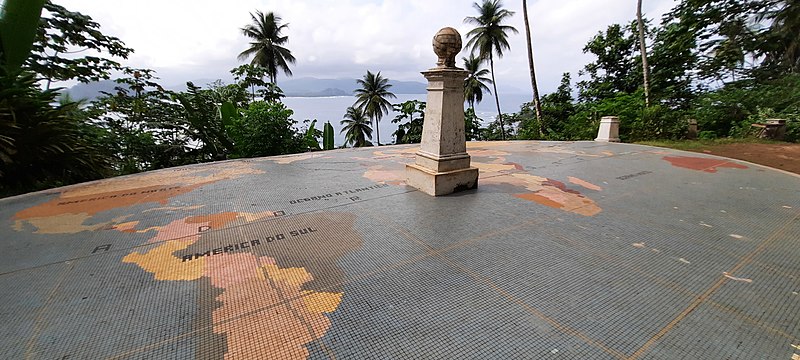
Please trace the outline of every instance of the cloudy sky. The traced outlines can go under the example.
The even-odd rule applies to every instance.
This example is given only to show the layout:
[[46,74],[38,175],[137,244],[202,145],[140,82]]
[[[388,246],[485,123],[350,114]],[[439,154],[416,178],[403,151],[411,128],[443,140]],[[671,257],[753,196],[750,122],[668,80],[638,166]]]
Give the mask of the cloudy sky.
[[[442,27],[453,26],[464,36],[472,27],[463,23],[464,17],[477,14],[470,0],[237,0],[230,1],[192,0],[109,0],[55,0],[58,4],[91,16],[100,24],[104,33],[117,36],[136,51],[124,64],[134,67],[155,69],[165,85],[179,84],[189,80],[228,78],[228,71],[239,64],[236,57],[248,44],[239,29],[250,22],[249,11],[275,11],[288,25],[289,46],[297,60],[293,68],[294,77],[353,78],[362,76],[367,70],[380,71],[391,79],[425,81],[419,72],[435,65],[436,58],[431,49],[431,37]],[[631,21],[635,16],[636,0],[530,0],[528,6],[531,21],[537,73],[541,93],[555,91],[562,73],[578,71],[591,58],[580,51],[590,37],[611,23]],[[521,32],[510,37],[511,50],[496,62],[497,80],[502,92],[529,92],[530,88],[521,1],[505,0],[505,7],[516,13],[509,22]],[[644,7],[645,16],[658,19],[675,4],[675,0],[646,0]]]

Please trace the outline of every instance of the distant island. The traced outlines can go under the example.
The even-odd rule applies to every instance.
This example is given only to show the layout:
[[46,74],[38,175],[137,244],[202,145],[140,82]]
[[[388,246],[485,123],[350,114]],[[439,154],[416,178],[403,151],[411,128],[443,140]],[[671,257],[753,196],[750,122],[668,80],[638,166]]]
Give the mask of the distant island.
[[[355,79],[323,79],[308,77],[282,80],[279,85],[286,97],[319,97],[352,96],[354,91],[358,86]],[[85,84],[81,83],[70,87],[67,91],[72,98],[93,100],[101,96],[103,92],[113,93],[118,84],[111,80],[104,80]],[[426,83],[411,81],[403,81],[389,80],[392,86],[391,91],[396,94],[426,94]],[[186,83],[166,87],[167,89],[177,91],[186,91]],[[203,87],[214,80],[203,79],[192,81],[195,85]],[[230,83],[229,79],[224,79],[226,83]]]

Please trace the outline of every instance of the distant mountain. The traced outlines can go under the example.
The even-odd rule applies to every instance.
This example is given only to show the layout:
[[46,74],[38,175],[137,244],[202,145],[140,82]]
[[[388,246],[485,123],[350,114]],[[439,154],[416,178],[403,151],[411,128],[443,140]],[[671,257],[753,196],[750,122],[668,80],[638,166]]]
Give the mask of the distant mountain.
[[[287,97],[306,96],[350,96],[359,87],[355,79],[322,79],[306,77],[302,78],[290,79],[281,81],[278,85],[283,90]],[[392,85],[390,90],[396,94],[421,94],[426,93],[426,84],[420,82],[410,81],[400,81],[390,80],[388,84]],[[321,95],[309,95],[309,94],[319,93]]]
[[427,93],[427,86],[425,83],[413,81],[398,81],[390,80],[389,82],[392,86],[391,91],[396,94],[423,94]]
[[[358,86],[355,79],[322,79],[307,77],[283,80],[278,84],[287,97],[320,97],[343,96],[351,96]],[[105,80],[86,84],[80,83],[66,90],[74,99],[86,99],[93,100],[101,96],[101,91],[112,93],[118,84],[111,80]],[[392,86],[390,90],[396,94],[426,94],[426,84],[413,81],[400,81],[390,80],[389,82]],[[205,87],[214,81],[209,79],[199,79],[191,81],[197,86]],[[186,82],[164,87],[176,91],[186,91]]]
[[101,92],[115,93],[115,87],[120,86],[120,84],[118,84],[112,80],[103,80],[98,82],[86,83],[79,83],[67,89],[67,93],[75,100],[86,99],[91,101],[101,96]]
[[338,88],[327,88],[320,91],[298,91],[290,92],[284,91],[285,97],[324,97],[345,96],[349,96],[353,94]]

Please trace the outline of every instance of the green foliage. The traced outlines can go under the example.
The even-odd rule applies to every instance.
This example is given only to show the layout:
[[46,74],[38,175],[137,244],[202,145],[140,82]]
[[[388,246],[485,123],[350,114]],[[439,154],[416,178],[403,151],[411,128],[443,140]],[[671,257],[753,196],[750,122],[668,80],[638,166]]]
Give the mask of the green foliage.
[[645,138],[637,134],[632,134],[632,129],[642,129],[641,125],[644,106],[643,93],[639,90],[632,94],[624,93],[619,93],[612,97],[602,99],[594,102],[579,104],[576,113],[571,117],[565,129],[564,140],[588,140],[592,139],[596,136],[598,127],[602,117],[611,114],[619,117],[620,121],[620,140],[625,141]]
[[281,88],[274,83],[267,83],[263,89],[259,89],[258,93],[264,101],[272,102],[270,101],[280,101],[285,96]]
[[183,129],[188,137],[197,144],[193,150],[199,161],[216,160],[225,159],[228,154],[234,151],[234,146],[228,134],[232,125],[231,119],[236,117],[236,110],[230,102],[218,103],[212,90],[203,90],[188,81],[186,92],[172,94],[172,98],[180,104],[183,110],[180,114],[181,118],[185,125]]
[[588,75],[590,79],[581,81],[578,84],[580,99],[584,101],[594,101],[613,97],[620,93],[630,93],[636,91],[640,84],[641,74],[640,58],[636,55],[637,45],[637,38],[634,24],[624,27],[618,24],[613,24],[608,27],[605,32],[599,32],[589,41],[583,49],[584,53],[590,53],[597,57],[595,61],[586,65],[580,75]]
[[698,139],[703,140],[710,140],[717,139],[717,136],[715,132],[711,131],[700,131],[698,135]]
[[330,122],[326,122],[324,126],[323,139],[323,144],[324,150],[332,150],[334,147],[334,130]]
[[[193,116],[205,116],[203,110],[193,109],[189,103],[183,105],[175,101],[174,93],[166,90],[158,84],[152,70],[140,69],[129,69],[124,72],[128,76],[115,80],[119,85],[114,93],[107,93],[92,105],[92,112],[96,114],[97,121],[111,131],[114,137],[113,149],[118,161],[118,169],[122,174],[151,170],[197,162],[203,158],[196,150],[190,147],[190,120],[182,115],[194,112]],[[197,131],[194,135],[203,136],[202,131]],[[200,122],[203,120],[192,118],[192,121]]]
[[208,85],[213,101],[218,104],[230,103],[230,108],[234,110],[238,108],[242,108],[246,107],[250,100],[246,88],[239,84],[225,84],[220,80],[218,80]]
[[307,146],[304,137],[297,133],[293,126],[297,123],[291,119],[293,111],[280,102],[273,102],[257,101],[250,104],[244,112],[242,117],[235,119],[232,133],[236,150],[235,157],[255,157],[279,155],[302,152]]
[[771,108],[758,108],[756,112],[732,127],[729,134],[733,138],[745,138],[755,134],[752,124],[765,124],[767,120],[774,119],[781,119],[786,120],[786,132],[783,140],[790,142],[800,142],[800,107],[795,107],[789,112],[777,112]]
[[688,110],[697,95],[692,86],[695,79],[693,70],[698,62],[695,50],[697,46],[697,39],[685,22],[671,22],[666,24],[657,32],[649,61],[651,68],[651,97],[668,108],[683,111]]
[[787,127],[784,139],[784,141],[792,142],[796,143],[800,142],[800,117],[798,114],[794,114],[787,119]]
[[[480,139],[490,141],[501,140],[505,140],[505,129],[502,129],[500,122],[497,120],[493,120],[495,121],[490,122],[487,127],[480,129]],[[512,136],[509,134],[509,138]]]
[[399,123],[397,131],[393,134],[396,138],[396,144],[408,144],[421,142],[426,103],[418,100],[410,100],[399,104],[393,104],[393,110],[399,113],[391,122],[396,124]]
[[676,149],[680,150],[693,151],[703,150],[715,146],[731,144],[751,144],[755,143],[772,144],[780,144],[781,142],[770,140],[749,138],[745,139],[725,138],[712,138],[710,139],[706,139],[688,140],[684,139],[680,140],[652,140],[637,142],[639,144]]
[[0,9],[0,63],[1,71],[11,73],[16,73],[20,68],[29,55],[36,35],[37,21],[40,17],[45,0],[4,0]]
[[284,96],[283,91],[273,82],[266,82],[262,79],[269,74],[269,70],[259,65],[246,64],[236,67],[230,71],[239,87],[244,88],[250,87],[251,91],[251,100],[254,101],[257,94],[262,97],[264,101],[280,101]]
[[[564,73],[559,86],[556,92],[546,95],[541,98],[542,116],[542,122],[545,127],[542,129],[546,139],[553,140],[561,140],[565,138],[565,131],[570,118],[575,112],[574,100],[572,95],[571,78],[570,73]],[[535,131],[535,128],[527,128],[523,131],[530,133]]]
[[[788,75],[779,79],[761,82],[755,81],[741,81],[729,84],[719,89],[703,94],[695,101],[690,115],[697,120],[699,128],[705,131],[714,131],[718,137],[731,136],[745,136],[749,131],[750,124],[761,118],[760,114],[771,114],[777,118],[790,119],[800,112],[800,75]],[[787,140],[793,138],[787,135]]]
[[482,129],[480,128],[482,120],[476,114],[474,108],[469,108],[465,110],[465,138],[467,141],[478,140],[483,140],[482,135]]
[[762,67],[768,75],[772,73],[800,73],[800,28],[800,4],[796,1],[782,0],[768,2],[758,17],[770,24],[768,28],[760,34],[763,47],[758,50],[759,55],[766,56]]
[[523,140],[536,140],[541,139],[540,132],[540,123],[536,116],[534,105],[532,102],[522,104],[519,112],[511,114],[506,114],[504,118],[511,128],[515,123],[517,126],[516,139]]
[[0,128],[3,132],[0,136],[0,194],[12,194],[100,178],[110,173],[109,155],[105,149],[109,143],[106,131],[89,122],[79,103],[71,102],[55,105],[58,92],[54,90],[42,90],[37,86],[34,74],[25,72],[17,76],[0,75]]
[[[313,119],[305,132],[304,139],[305,144],[307,150],[311,151],[322,150],[319,143],[320,133],[315,127],[317,120]],[[303,122],[307,122],[310,120],[306,120]]]
[[132,53],[133,49],[127,48],[121,40],[115,37],[103,34],[100,30],[100,25],[93,21],[91,17],[80,13],[70,11],[49,1],[44,5],[48,15],[41,18],[36,39],[31,55],[26,62],[26,67],[48,81],[57,81],[76,80],[82,82],[98,81],[104,79],[108,79],[111,71],[123,69],[119,63],[102,56],[85,55],[81,56],[75,55],[85,51],[97,52],[125,59]]

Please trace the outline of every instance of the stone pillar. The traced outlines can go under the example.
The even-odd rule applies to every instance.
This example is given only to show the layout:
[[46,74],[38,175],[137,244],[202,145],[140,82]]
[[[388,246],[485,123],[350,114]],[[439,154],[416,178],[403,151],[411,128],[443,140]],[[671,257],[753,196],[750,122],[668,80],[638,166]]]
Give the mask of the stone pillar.
[[785,119],[766,119],[765,123],[766,127],[766,137],[770,139],[777,140],[783,140],[785,136],[786,129],[787,127]]
[[602,142],[620,142],[619,135],[619,118],[612,116],[607,116],[601,118],[600,126],[598,131],[598,135],[595,141]]
[[433,196],[445,195],[464,190],[477,188],[478,169],[470,166],[470,157],[466,151],[464,115],[464,81],[469,72],[454,66],[454,57],[461,49],[461,38],[457,31],[451,28],[443,28],[434,38],[434,50],[439,56],[438,67],[421,73],[428,79],[428,95],[421,144],[414,163],[406,166],[407,184]]
[[689,119],[688,122],[688,126],[686,138],[692,140],[697,138],[698,136],[698,125],[696,120],[694,119]]

